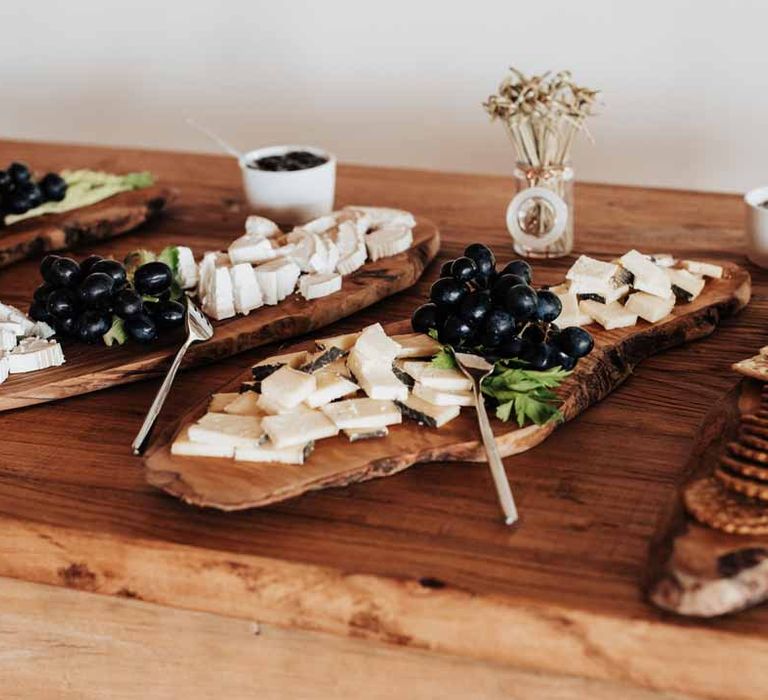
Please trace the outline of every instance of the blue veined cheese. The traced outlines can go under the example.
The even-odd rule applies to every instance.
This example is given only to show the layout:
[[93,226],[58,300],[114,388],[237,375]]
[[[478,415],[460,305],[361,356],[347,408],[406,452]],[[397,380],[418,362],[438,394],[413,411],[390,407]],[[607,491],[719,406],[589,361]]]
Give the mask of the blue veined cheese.
[[663,298],[672,296],[671,283],[665,271],[654,263],[646,256],[636,250],[631,250],[620,258],[620,264],[635,276],[632,285],[636,290],[645,292]]
[[267,401],[284,409],[294,408],[306,400],[317,388],[317,381],[315,376],[292,368],[286,365],[271,374],[262,381],[261,388],[262,397]]
[[416,396],[434,405],[441,406],[472,406],[475,404],[474,397],[471,391],[453,391],[441,389],[437,389],[433,387],[424,385],[421,381],[417,381],[412,389],[412,395]]
[[321,407],[321,411],[340,429],[374,429],[402,422],[402,415],[393,401],[389,400],[380,400],[369,398],[358,398],[333,402]]
[[256,215],[249,215],[245,222],[245,233],[255,237],[270,238],[279,234],[280,230],[277,224],[273,221],[265,217]]
[[257,447],[239,447],[234,450],[234,460],[244,462],[257,462],[302,465],[313,451],[315,444],[313,440],[306,443],[282,448],[275,447],[269,439]]
[[271,260],[276,257],[275,249],[270,239],[257,235],[245,234],[231,243],[228,249],[229,256],[233,264],[246,263],[256,264]]
[[261,424],[261,417],[234,415],[222,413],[207,413],[188,427],[188,438],[192,442],[234,447],[239,446],[257,446],[264,438],[264,431]]
[[171,445],[171,454],[179,456],[207,457],[228,458],[233,457],[235,448],[232,445],[223,443],[212,443],[194,442],[189,439],[189,428],[185,428],[177,437]]
[[25,373],[62,365],[65,361],[61,346],[57,341],[31,337],[22,339],[16,347],[3,354],[8,363],[9,374]]
[[579,301],[579,307],[582,312],[588,315],[607,330],[633,326],[637,323],[637,314],[631,312],[618,302],[613,302],[609,304],[604,304],[590,300]]
[[247,315],[253,310],[262,306],[264,302],[262,292],[253,268],[250,263],[239,263],[230,268],[230,273],[232,282],[234,306],[237,313]]
[[671,296],[665,299],[645,292],[635,292],[629,298],[625,305],[625,309],[630,312],[636,314],[641,318],[650,323],[654,323],[666,317],[671,313],[675,303],[675,297]]
[[274,415],[265,417],[262,421],[262,426],[275,447],[281,448],[305,444],[309,441],[314,441],[338,435],[338,428],[323,412],[316,410],[309,410],[301,413],[299,420],[295,414]]

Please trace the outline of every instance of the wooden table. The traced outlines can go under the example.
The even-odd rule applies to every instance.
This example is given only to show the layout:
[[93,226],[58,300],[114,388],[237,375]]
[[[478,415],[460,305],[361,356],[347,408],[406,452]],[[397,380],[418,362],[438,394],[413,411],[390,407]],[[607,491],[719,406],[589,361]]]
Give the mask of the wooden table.
[[[755,609],[731,618],[703,623],[668,618],[643,601],[641,586],[655,521],[674,493],[698,420],[736,379],[727,366],[765,343],[766,275],[753,268],[755,296],[748,310],[705,340],[649,360],[615,393],[529,453],[505,460],[524,520],[516,531],[502,527],[490,476],[485,465],[429,464],[390,478],[310,495],[264,510],[227,514],[193,509],[148,487],[129,445],[157,386],[148,382],[0,415],[0,670],[4,697],[58,697],[203,698],[449,697],[462,698],[765,698],[768,687],[768,609]],[[41,169],[91,167],[116,171],[149,169],[182,192],[179,201],[163,220],[135,235],[104,243],[95,252],[121,255],[133,248],[185,241],[199,252],[222,245],[239,232],[245,214],[235,161],[212,156],[25,143],[0,142],[0,162],[21,159]],[[742,207],[739,197],[582,184],[576,191],[577,249],[608,258],[633,247],[746,262],[741,254]],[[443,261],[476,239],[493,245],[502,259],[513,255],[503,223],[503,210],[512,193],[510,179],[343,165],[339,172],[338,201],[399,206],[434,219],[444,233]],[[163,417],[166,422],[264,352],[255,351],[181,376]],[[329,333],[405,317],[438,273],[438,260],[418,287],[330,328]],[[35,287],[34,261],[0,272],[0,297]],[[539,263],[538,280],[556,282],[571,261]]]

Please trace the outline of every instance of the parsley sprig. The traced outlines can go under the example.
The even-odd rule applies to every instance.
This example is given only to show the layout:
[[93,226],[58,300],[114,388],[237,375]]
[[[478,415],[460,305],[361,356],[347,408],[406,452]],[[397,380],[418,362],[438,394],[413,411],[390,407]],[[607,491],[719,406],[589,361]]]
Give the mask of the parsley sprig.
[[[482,393],[496,401],[496,417],[506,423],[514,416],[518,426],[522,427],[529,421],[537,425],[543,425],[551,421],[562,421],[563,417],[558,407],[561,402],[554,391],[571,373],[559,367],[541,371],[525,369],[523,361],[502,359],[495,363],[493,373],[482,382],[481,389]],[[457,367],[452,348],[444,346],[431,361],[434,367],[442,369],[451,369]]]

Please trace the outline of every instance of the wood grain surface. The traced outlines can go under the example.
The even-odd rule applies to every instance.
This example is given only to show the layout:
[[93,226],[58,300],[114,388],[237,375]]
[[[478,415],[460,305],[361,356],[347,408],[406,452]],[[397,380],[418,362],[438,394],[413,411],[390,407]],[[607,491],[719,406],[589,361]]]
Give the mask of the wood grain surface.
[[[391,427],[388,438],[351,443],[342,435],[319,441],[307,462],[300,466],[237,462],[233,459],[197,458],[171,455],[171,445],[181,431],[206,412],[209,401],[205,398],[155,441],[145,459],[147,481],[193,505],[213,507],[228,511],[262,506],[282,501],[318,489],[346,486],[375,478],[393,475],[417,463],[440,461],[485,461],[485,452],[478,438],[477,418],[473,409],[464,408],[459,416],[438,430],[426,428],[406,419],[399,425]],[[676,306],[671,316],[655,324],[640,323],[633,327],[605,331],[595,324],[589,327],[595,337],[595,347],[558,390],[564,420],[572,420],[626,380],[638,363],[649,356],[683,343],[701,338],[714,331],[721,319],[731,316],[747,304],[751,293],[749,273],[727,262],[723,279],[709,281],[701,295],[691,304]],[[518,428],[514,422],[505,424],[491,415],[492,425],[501,457],[506,457],[524,452],[538,445],[556,429],[556,423]],[[211,391],[237,391],[242,383],[253,379],[249,367],[223,388],[211,387]],[[409,321],[386,325],[388,335],[411,332]],[[310,342],[292,346],[289,350],[316,350],[314,344]]]
[[[576,251],[610,259],[631,249],[728,260],[745,266],[752,275],[753,297],[748,307],[709,337],[648,359],[610,397],[559,429],[540,447],[504,460],[524,518],[514,531],[499,525],[497,503],[487,466],[467,463],[424,464],[389,479],[317,492],[259,510],[228,513],[191,508],[146,484],[141,461],[128,448],[157,386],[144,382],[3,414],[0,468],[0,575],[111,595],[128,592],[149,602],[454,654],[549,674],[567,674],[710,698],[762,698],[768,683],[768,610],[764,606],[712,621],[680,621],[648,604],[642,593],[649,541],[684,472],[694,432],[706,412],[734,382],[730,365],[766,343],[768,274],[749,264],[743,256],[743,202],[739,196],[576,184]],[[512,244],[504,225],[504,210],[514,191],[510,178],[349,166],[340,166],[336,205],[369,202],[406,208],[435,221],[444,240],[441,254],[417,285],[325,330],[329,334],[354,330],[369,322],[404,319],[438,274],[440,264],[477,239],[493,245],[501,259],[513,257]],[[0,155],[8,161],[16,157],[52,168],[150,169],[185,194],[165,217],[124,238],[98,245],[101,255],[183,239],[198,250],[225,245],[245,214],[237,164],[231,159],[191,154],[0,142]],[[246,363],[276,352],[273,346],[180,374],[158,427],[171,425],[215,385],[225,383]],[[36,260],[0,271],[0,296],[31,294]],[[537,279],[546,284],[561,279],[574,258],[537,263]]]
[[[297,292],[275,306],[264,306],[248,315],[214,322],[215,336],[207,342],[193,344],[186,353],[182,369],[218,360],[260,346],[310,332],[358,311],[414,284],[437,253],[440,245],[439,231],[431,221],[419,219],[413,233],[413,245],[403,253],[368,263],[352,274],[344,277],[342,290],[338,293],[307,302]],[[66,340],[62,342],[66,364],[43,371],[10,376],[0,387],[0,412],[21,407],[65,398],[164,375],[184,338],[184,329],[166,333],[149,347],[130,341],[119,347],[94,346]],[[27,308],[30,300],[10,296],[2,300]],[[243,228],[243,216],[238,228],[231,232],[232,241]],[[125,248],[118,259],[122,259],[131,249]],[[199,258],[204,250],[195,250]]]
[[[663,519],[652,543],[648,593],[651,600],[665,610],[691,616],[710,617],[732,613],[760,603],[768,598],[768,536],[733,535],[701,525],[687,514],[680,497],[672,501],[668,517]],[[703,421],[694,438],[685,484],[712,474],[728,442],[737,438],[741,415],[755,412],[760,405],[761,382],[743,378],[721,400],[716,402]]]
[[0,227],[0,268],[6,267],[21,260],[38,257],[47,252],[70,250],[92,245],[124,234],[159,216],[165,207],[176,199],[179,192],[163,185],[154,185],[147,188],[121,193],[90,206],[59,214],[49,214],[24,220],[7,227]]

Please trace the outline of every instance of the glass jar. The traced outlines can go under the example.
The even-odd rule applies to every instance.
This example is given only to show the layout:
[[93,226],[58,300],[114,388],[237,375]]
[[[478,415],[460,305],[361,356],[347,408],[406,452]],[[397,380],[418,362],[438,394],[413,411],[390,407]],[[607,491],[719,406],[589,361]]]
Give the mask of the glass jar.
[[519,256],[529,258],[555,258],[568,255],[572,252],[574,245],[573,169],[567,165],[536,168],[518,161],[514,173],[516,192],[507,209],[507,227],[514,241],[514,249]]

